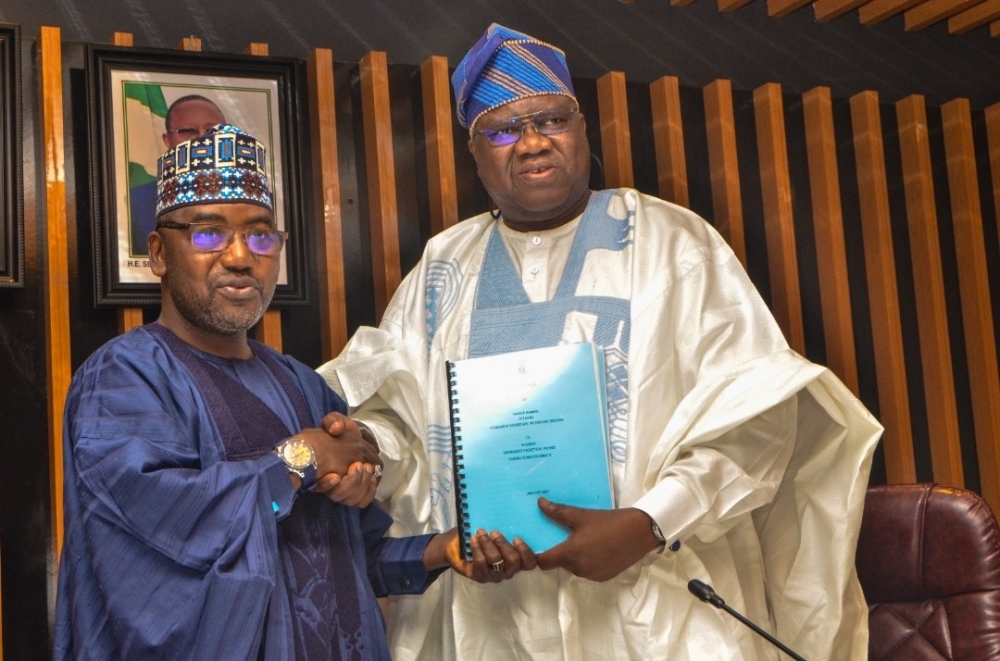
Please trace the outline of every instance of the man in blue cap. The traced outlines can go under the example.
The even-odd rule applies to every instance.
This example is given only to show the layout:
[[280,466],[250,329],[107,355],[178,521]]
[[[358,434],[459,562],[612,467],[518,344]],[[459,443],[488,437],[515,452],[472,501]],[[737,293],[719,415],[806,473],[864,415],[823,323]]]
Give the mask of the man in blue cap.
[[384,623],[376,597],[389,593],[421,593],[449,564],[475,580],[492,581],[482,556],[470,564],[459,559],[456,531],[397,539],[383,537],[393,521],[372,499],[382,467],[376,447],[347,415],[346,405],[313,370],[246,337],[271,302],[287,232],[275,226],[264,146],[234,126],[217,125],[206,135],[176,144],[158,160],[157,225],[148,240],[153,273],[161,278],[162,309],[158,320],[108,342],[84,363],[73,379],[65,411],[65,542],[60,569],[55,632],[56,659],[389,659]]
[[361,329],[339,358],[320,370],[377,436],[386,469],[378,493],[409,534],[450,527],[454,522],[445,361],[573,342],[593,342],[605,348],[615,510],[589,510],[539,499],[540,509],[569,530],[566,541],[550,549],[528,549],[519,541],[490,550],[489,562],[510,581],[487,587],[446,576],[422,596],[390,599],[390,637],[396,659],[776,659],[776,650],[724,613],[695,600],[686,589],[691,578],[711,583],[725,600],[808,658],[862,659],[867,649],[867,609],[853,567],[854,552],[871,458],[881,427],[833,374],[794,353],[733,253],[711,226],[690,211],[631,189],[591,191],[589,187],[590,151],[563,51],[527,35],[493,24],[459,64],[453,78],[459,123],[469,130],[469,148],[496,209],[458,224],[428,241],[422,260],[403,282],[376,329]]

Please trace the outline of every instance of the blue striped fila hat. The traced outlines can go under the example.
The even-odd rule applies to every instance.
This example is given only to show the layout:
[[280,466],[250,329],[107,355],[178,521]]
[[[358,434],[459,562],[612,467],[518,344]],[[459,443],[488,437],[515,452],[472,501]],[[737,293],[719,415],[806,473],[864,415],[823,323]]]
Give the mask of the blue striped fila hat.
[[575,97],[564,51],[530,36],[493,23],[460,62],[452,78],[459,124],[473,133],[477,121],[484,113],[511,102],[528,97],[553,94]]

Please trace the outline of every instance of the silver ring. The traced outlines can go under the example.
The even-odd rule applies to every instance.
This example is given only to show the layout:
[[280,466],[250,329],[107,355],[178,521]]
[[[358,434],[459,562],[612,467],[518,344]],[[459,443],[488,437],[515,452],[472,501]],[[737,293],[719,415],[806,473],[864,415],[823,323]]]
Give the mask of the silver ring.
[[495,572],[499,573],[504,571],[505,566],[505,562],[502,558],[500,561],[493,563],[489,564],[489,570]]
[[383,472],[383,468],[379,465],[375,465],[374,468],[373,472],[375,477],[378,478],[382,476]]

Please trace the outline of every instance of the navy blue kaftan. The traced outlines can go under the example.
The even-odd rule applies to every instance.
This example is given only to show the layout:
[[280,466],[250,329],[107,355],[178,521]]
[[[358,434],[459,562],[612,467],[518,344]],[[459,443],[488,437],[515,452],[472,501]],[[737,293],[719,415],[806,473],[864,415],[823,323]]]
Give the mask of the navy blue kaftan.
[[296,495],[283,464],[269,448],[305,426],[317,426],[328,411],[346,412],[346,405],[313,370],[256,342],[252,361],[227,361],[191,351],[164,328],[152,324],[110,341],[90,358],[75,375],[67,401],[64,436],[65,466],[65,536],[57,602],[55,659],[146,659],[388,659],[384,625],[375,595],[420,593],[437,577],[423,569],[422,555],[430,536],[401,539],[384,538],[392,519],[376,504],[363,509],[340,506],[317,494]]

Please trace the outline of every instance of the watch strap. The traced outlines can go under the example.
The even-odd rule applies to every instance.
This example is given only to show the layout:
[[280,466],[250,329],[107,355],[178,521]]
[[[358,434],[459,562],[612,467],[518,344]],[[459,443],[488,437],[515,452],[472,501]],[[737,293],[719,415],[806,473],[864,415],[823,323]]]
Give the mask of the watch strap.
[[316,459],[314,451],[312,451],[312,462],[304,466],[299,466],[293,465],[287,461],[283,452],[283,448],[291,442],[303,442],[301,439],[294,437],[279,444],[275,447],[274,451],[279,457],[285,465],[286,469],[300,478],[300,492],[307,492],[312,491],[315,487],[318,480]]
[[316,487],[317,481],[317,466],[313,463],[305,467],[301,472],[297,470],[295,471],[301,479],[301,483],[300,492],[311,492]]
[[654,520],[651,524],[651,529],[654,536],[661,544],[666,544],[666,540],[662,532],[659,527]]

